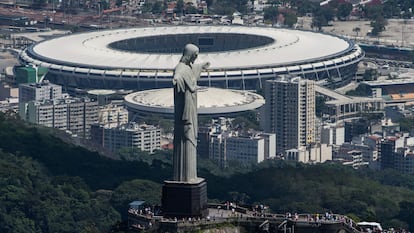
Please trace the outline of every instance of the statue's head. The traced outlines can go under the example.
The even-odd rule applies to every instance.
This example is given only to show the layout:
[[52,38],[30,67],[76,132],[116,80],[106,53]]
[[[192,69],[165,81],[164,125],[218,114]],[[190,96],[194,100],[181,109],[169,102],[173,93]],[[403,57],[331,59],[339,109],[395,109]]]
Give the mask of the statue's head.
[[197,57],[199,52],[199,48],[196,45],[192,44],[187,44],[184,48],[182,57],[180,61],[184,63],[189,64],[194,63],[194,62]]

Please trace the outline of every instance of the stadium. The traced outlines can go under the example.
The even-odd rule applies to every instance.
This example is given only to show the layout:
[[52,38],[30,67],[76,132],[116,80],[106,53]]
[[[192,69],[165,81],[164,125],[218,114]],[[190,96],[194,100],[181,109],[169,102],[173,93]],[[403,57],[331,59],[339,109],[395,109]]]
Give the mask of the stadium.
[[24,50],[19,57],[22,63],[49,68],[48,79],[67,88],[96,89],[117,89],[140,90],[171,87],[173,71],[180,58],[184,44],[191,43],[198,45],[201,51],[197,62],[209,61],[212,66],[202,74],[198,84],[203,86],[245,90],[254,90],[262,88],[265,80],[280,75],[298,75],[308,79],[317,80],[320,84],[332,87],[341,86],[349,82],[356,72],[358,62],[365,56],[361,48],[350,40],[338,36],[308,31],[263,27],[221,26],[174,26],[168,27],[136,28],[96,31],[69,35],[40,42]]
[[[235,116],[239,113],[257,109],[261,107],[265,103],[264,99],[261,95],[246,91],[207,87],[200,87],[197,92],[197,107],[199,115],[212,117],[217,116]],[[162,88],[135,92],[127,95],[124,98],[124,102],[132,118],[137,118],[149,116],[160,116],[172,119],[174,111],[174,100],[172,88]]]

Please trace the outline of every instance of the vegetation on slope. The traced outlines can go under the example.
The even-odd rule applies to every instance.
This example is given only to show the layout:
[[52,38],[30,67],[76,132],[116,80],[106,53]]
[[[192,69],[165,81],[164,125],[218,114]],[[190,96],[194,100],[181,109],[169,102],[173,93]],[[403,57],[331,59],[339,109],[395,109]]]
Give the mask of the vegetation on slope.
[[17,156],[0,151],[0,199],[0,232],[80,232],[86,229],[108,229],[111,225],[120,220],[120,216],[110,204],[109,201],[90,191],[87,185],[80,178],[76,177],[48,176],[47,171],[37,162],[30,158],[22,156]]
[[[162,152],[149,158],[146,154],[133,153],[127,156],[132,161],[107,159],[94,152],[65,143],[49,134],[45,134],[42,129],[26,125],[12,116],[0,114],[0,161],[2,169],[0,173],[0,221],[5,223],[0,232],[10,232],[12,227],[20,226],[22,232],[79,232],[83,229],[94,229],[107,230],[109,225],[118,221],[124,215],[129,202],[135,200],[145,200],[152,204],[159,203],[160,199],[162,181],[169,178],[172,172],[169,152]],[[238,167],[222,171],[211,161],[199,160],[199,175],[207,179],[209,199],[220,201],[230,200],[249,204],[265,203],[275,212],[305,212],[310,213],[330,211],[353,216],[357,220],[379,221],[388,226],[414,228],[414,177],[400,174],[390,171],[354,170],[350,168],[332,164],[310,165],[280,161],[270,161],[248,168]]]

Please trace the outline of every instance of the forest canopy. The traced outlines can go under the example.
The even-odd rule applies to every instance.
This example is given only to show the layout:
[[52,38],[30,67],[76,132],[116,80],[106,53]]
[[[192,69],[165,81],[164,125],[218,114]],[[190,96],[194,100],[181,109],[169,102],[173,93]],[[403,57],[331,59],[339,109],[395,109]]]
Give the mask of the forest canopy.
[[[127,203],[136,200],[144,200],[151,204],[159,203],[162,181],[171,177],[171,151],[160,151],[156,156],[138,152],[133,160],[133,154],[128,156],[129,160],[112,160],[81,147],[66,143],[52,134],[50,130],[25,124],[11,115],[0,114],[0,204],[0,232],[11,232],[19,229],[23,232],[80,232],[85,229],[109,230],[110,226],[125,218]],[[235,167],[222,170],[212,161],[199,159],[199,176],[206,178],[208,185],[208,196],[211,201],[217,202],[230,200],[243,204],[265,203],[274,212],[323,213],[327,211],[351,216],[357,221],[378,221],[387,227],[403,227],[414,231],[414,176],[404,175],[391,170],[377,171],[365,169],[356,170],[340,165],[332,164],[308,165],[277,160],[272,160],[250,167]]]

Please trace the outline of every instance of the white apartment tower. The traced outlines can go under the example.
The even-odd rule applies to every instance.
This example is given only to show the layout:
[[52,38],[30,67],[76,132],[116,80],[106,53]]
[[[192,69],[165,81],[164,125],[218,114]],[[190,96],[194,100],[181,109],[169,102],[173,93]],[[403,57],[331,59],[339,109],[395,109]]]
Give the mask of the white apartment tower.
[[266,81],[265,88],[265,109],[263,125],[266,132],[276,134],[276,153],[280,154],[284,154],[286,150],[293,149],[309,145],[316,141],[315,112],[315,83],[311,80],[302,79],[299,77],[289,77],[279,77],[275,79]]
[[111,104],[103,106],[98,109],[98,120],[100,124],[113,124],[122,125],[128,123],[128,111],[122,106],[118,106]]
[[259,163],[266,159],[274,158],[274,145],[270,140],[274,141],[274,134],[258,133],[260,134],[245,136],[239,136],[237,132],[231,131],[224,131],[226,132],[215,133],[210,136],[209,149],[209,158],[214,160],[218,162],[222,167],[226,167],[230,164],[227,163],[232,160],[237,161],[245,165],[250,164],[254,164]]
[[62,98],[62,87],[59,85],[53,84],[48,82],[50,81],[46,80],[42,81],[44,82],[38,83],[32,83],[20,84],[19,87],[19,103],[25,103],[31,101],[36,101],[49,100]]
[[161,129],[158,127],[152,125],[140,124],[133,122],[129,122],[129,123],[117,126],[116,124],[112,124],[102,125],[96,124],[92,125],[91,134],[91,138],[93,142],[98,144],[114,152],[119,150],[122,148],[136,148],[153,154],[155,150],[161,150]]
[[90,125],[96,123],[98,120],[98,106],[96,102],[92,101],[88,98],[68,98],[64,99],[54,99],[52,100],[46,99],[39,101],[30,101],[24,104],[26,106],[20,109],[19,113],[21,118],[22,119],[29,122],[46,126],[70,131],[74,135],[84,138],[89,138],[90,129]]

